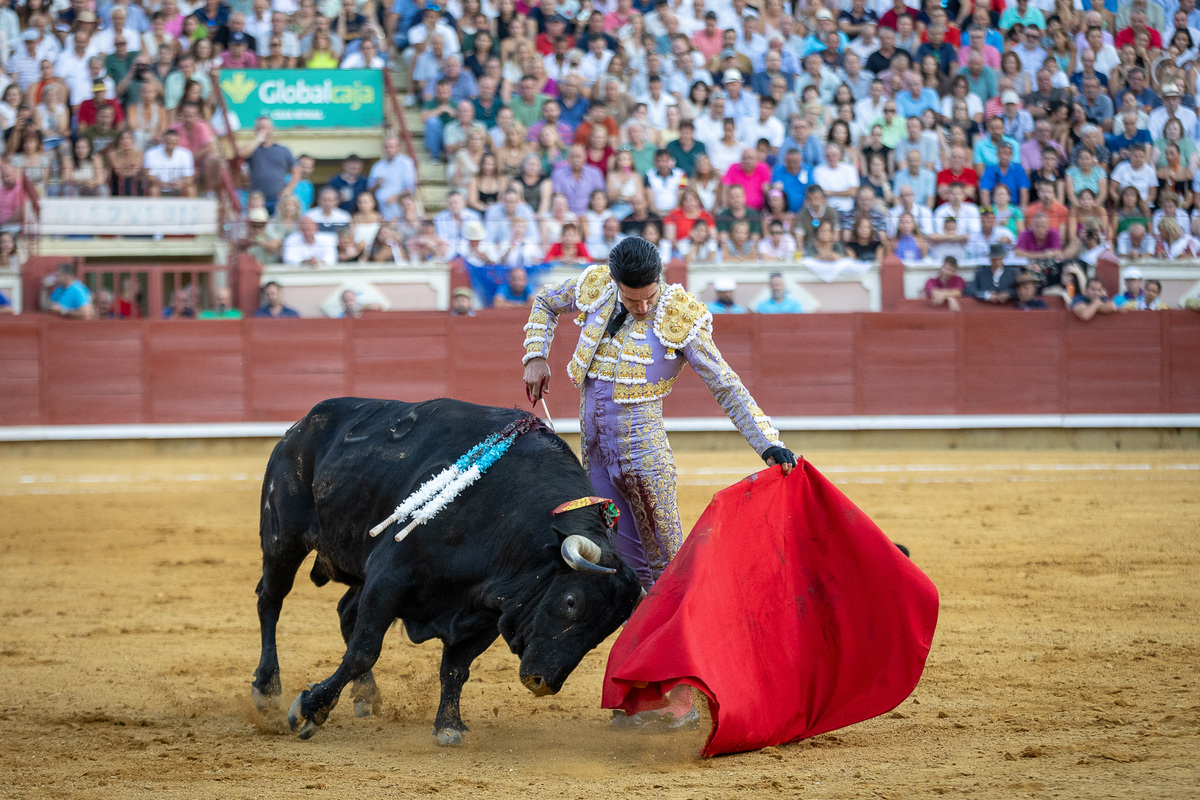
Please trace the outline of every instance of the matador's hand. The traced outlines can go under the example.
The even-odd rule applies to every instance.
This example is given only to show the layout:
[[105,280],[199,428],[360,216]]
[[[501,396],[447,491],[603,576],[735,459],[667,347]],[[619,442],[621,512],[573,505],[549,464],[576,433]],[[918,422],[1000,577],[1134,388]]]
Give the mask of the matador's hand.
[[762,458],[768,466],[780,465],[784,476],[787,476],[795,468],[797,461],[795,454],[791,451],[781,446],[774,446],[769,448],[762,454]]
[[547,361],[543,358],[533,358],[526,363],[524,371],[524,380],[527,390],[527,395],[531,403],[535,403],[548,393],[548,388],[551,374]]

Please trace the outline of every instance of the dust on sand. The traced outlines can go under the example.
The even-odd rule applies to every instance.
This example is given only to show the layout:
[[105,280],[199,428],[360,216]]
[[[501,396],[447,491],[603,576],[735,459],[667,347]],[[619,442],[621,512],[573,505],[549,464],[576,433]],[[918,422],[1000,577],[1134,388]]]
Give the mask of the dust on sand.
[[[905,543],[942,592],[940,625],[924,678],[912,696],[890,714],[813,740],[708,761],[696,756],[705,731],[658,737],[610,731],[598,700],[608,642],[587,657],[557,697],[535,699],[516,681],[517,662],[500,641],[478,660],[463,694],[463,716],[473,732],[462,749],[438,748],[430,731],[437,700],[438,643],[412,645],[398,628],[390,633],[376,672],[386,707],[381,718],[355,719],[347,698],[313,739],[303,743],[287,733],[283,713],[260,719],[249,700],[249,682],[259,654],[254,588],[259,576],[256,507],[262,456],[20,458],[0,463],[0,765],[0,796],[93,798],[184,797],[259,798],[416,796],[527,798],[642,796],[660,800],[775,796],[821,798],[964,796],[981,797],[1184,798],[1200,792],[1200,715],[1197,563],[1200,559],[1200,473],[1190,453],[827,453],[809,457],[893,538]],[[305,683],[329,676],[343,652],[335,615],[337,587],[316,590],[303,567],[278,628],[286,708]],[[713,491],[760,466],[751,457],[688,453],[679,457],[685,527],[696,519]]]

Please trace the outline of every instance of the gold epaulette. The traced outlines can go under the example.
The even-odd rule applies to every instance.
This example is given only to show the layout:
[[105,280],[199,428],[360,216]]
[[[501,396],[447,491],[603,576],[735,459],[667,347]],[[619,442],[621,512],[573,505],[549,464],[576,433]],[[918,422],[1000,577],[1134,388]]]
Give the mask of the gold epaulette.
[[666,358],[671,359],[675,357],[675,351],[685,348],[692,342],[703,328],[711,325],[711,314],[703,302],[676,284],[667,287],[659,302],[654,324],[654,333],[667,350]]
[[599,264],[588,268],[581,274],[576,287],[576,304],[581,311],[589,313],[599,308],[615,291],[615,283],[612,278],[607,264]]

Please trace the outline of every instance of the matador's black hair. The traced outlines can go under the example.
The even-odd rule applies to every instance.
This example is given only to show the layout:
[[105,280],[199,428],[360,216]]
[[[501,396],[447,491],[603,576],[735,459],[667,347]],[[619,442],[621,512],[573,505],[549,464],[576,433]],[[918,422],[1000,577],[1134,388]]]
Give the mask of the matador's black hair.
[[609,267],[612,277],[618,282],[632,289],[641,288],[652,285],[659,280],[662,270],[661,256],[657,247],[641,237],[631,236],[618,243],[609,253]]

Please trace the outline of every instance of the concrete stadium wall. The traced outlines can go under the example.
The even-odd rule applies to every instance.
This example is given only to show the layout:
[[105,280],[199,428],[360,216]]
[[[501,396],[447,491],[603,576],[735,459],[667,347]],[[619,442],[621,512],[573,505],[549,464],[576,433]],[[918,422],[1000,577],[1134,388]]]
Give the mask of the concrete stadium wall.
[[[494,311],[470,319],[423,312],[384,314],[358,320],[300,320],[73,322],[33,315],[0,321],[0,425],[291,421],[324,397],[351,395],[417,400],[443,396],[502,406],[527,406],[521,376],[522,311]],[[1131,313],[1082,323],[1066,312],[961,314],[914,311],[852,314],[718,317],[715,328],[716,341],[762,407],[775,417],[874,415],[995,414],[1200,414],[1200,315],[1191,312]],[[578,395],[566,380],[565,366],[579,329],[564,318],[554,352],[550,409],[556,420],[577,415]],[[723,413],[695,375],[686,369],[665,406],[669,417],[716,417]]]

